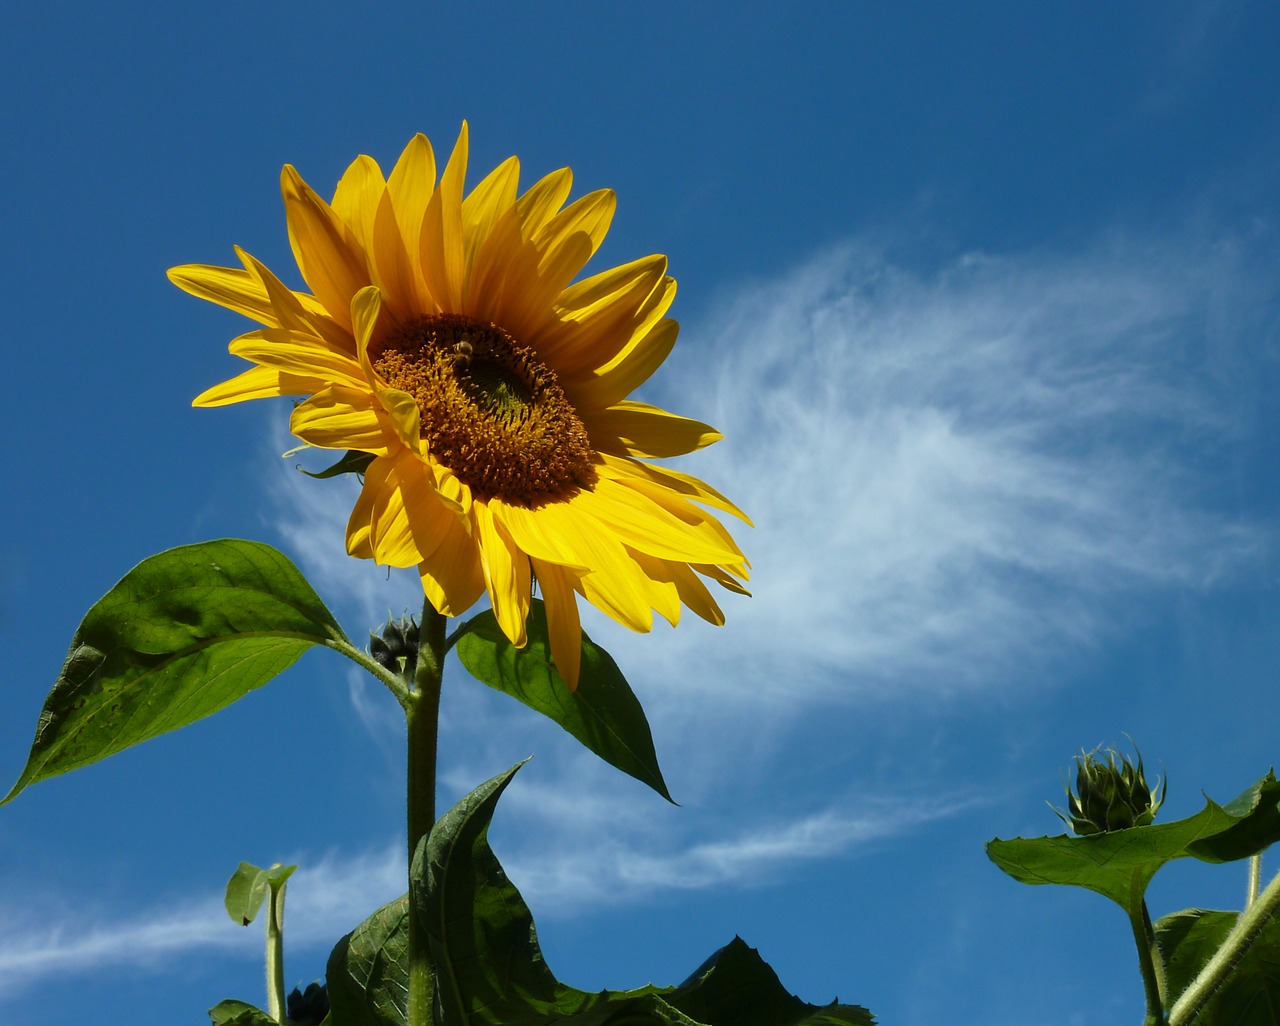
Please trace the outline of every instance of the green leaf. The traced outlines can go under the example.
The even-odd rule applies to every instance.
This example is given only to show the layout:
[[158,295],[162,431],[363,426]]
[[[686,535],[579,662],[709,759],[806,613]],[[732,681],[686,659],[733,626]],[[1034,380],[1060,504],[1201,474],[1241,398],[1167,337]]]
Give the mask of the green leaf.
[[561,985],[544,961],[529,910],[487,844],[487,831],[496,803],[522,762],[476,788],[441,818],[419,845],[411,867],[412,892],[430,943],[437,974],[437,994],[447,1022],[459,1024],[482,1023],[509,1026],[543,1021],[548,1016],[569,1016],[590,1008],[599,998]]
[[800,1026],[804,1024],[847,1024],[851,1026],[874,1026],[874,1017],[864,1007],[834,1003],[826,1006],[813,1006],[789,993],[768,964],[740,938],[735,937],[733,941],[712,955],[685,984],[664,998],[667,1002],[696,1021],[711,1026]]
[[87,765],[216,712],[284,671],[311,645],[340,642],[350,646],[336,621],[294,565],[274,548],[253,542],[230,538],[172,549],[142,561],[89,610],[73,638],[65,664],[45,702],[25,769],[1,804],[7,803],[30,784]]
[[681,987],[645,987],[629,991],[581,992],[558,981],[543,958],[530,912],[487,844],[487,830],[499,797],[522,763],[478,787],[440,819],[415,854],[411,870],[416,905],[429,938],[437,976],[437,996],[449,1026],[798,1026],[809,1025],[873,1026],[874,1020],[863,1007],[843,1005],[812,1006],[789,994],[756,952],[737,939],[715,954]]
[[[1195,1019],[1196,1026],[1273,1026],[1280,1021],[1280,921],[1271,919]],[[1166,964],[1166,977],[1172,1004],[1187,988],[1219,947],[1236,923],[1239,913],[1210,910],[1189,909],[1164,917],[1155,924],[1156,937]]]
[[244,1002],[233,1000],[224,1000],[208,1011],[213,1026],[279,1026],[275,1019],[259,1009]]
[[577,692],[571,692],[552,663],[544,603],[533,599],[527,623],[527,645],[519,649],[510,643],[489,610],[481,613],[465,625],[457,645],[458,656],[465,668],[482,683],[508,694],[551,719],[606,762],[653,788],[668,801],[672,801],[659,767],[649,726],[641,705],[614,660],[583,633],[580,677]]
[[303,473],[316,479],[327,479],[350,473],[360,474],[364,473],[375,458],[372,454],[356,450],[348,450],[338,461],[329,467],[319,472],[311,472],[300,467],[296,468]]
[[1028,884],[1067,884],[1084,887],[1112,899],[1128,911],[1136,913],[1149,881],[1166,862],[1189,856],[1207,862],[1221,862],[1250,857],[1280,838],[1280,783],[1271,772],[1224,807],[1206,799],[1206,807],[1196,815],[1177,821],[1078,837],[1063,836],[990,841],[986,853],[996,865],[1013,878]]
[[409,901],[406,895],[382,907],[335,946],[329,958],[326,971],[331,1021],[342,1026],[403,1026],[407,1018]]
[[225,897],[225,907],[232,920],[247,927],[255,918],[269,892],[277,891],[296,869],[296,865],[276,865],[264,870],[243,860],[228,882]]

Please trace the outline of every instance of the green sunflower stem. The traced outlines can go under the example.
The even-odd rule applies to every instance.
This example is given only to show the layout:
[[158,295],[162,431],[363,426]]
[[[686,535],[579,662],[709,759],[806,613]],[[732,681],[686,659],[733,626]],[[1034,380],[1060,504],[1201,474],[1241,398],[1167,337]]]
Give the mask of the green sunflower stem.
[[1162,960],[1145,900],[1141,900],[1139,908],[1130,911],[1130,920],[1138,952],[1146,999],[1146,1012],[1142,1026],[1163,1026],[1166,1022],[1165,1009],[1166,1005],[1165,986]]
[[[434,825],[438,718],[445,649],[445,618],[426,601],[423,610],[416,670],[412,688],[405,701],[408,747],[407,797],[408,801],[408,865],[412,862],[417,847]],[[431,1026],[434,1022],[434,982],[427,934],[416,913],[416,906],[410,880],[409,925],[409,978],[407,1026]]]

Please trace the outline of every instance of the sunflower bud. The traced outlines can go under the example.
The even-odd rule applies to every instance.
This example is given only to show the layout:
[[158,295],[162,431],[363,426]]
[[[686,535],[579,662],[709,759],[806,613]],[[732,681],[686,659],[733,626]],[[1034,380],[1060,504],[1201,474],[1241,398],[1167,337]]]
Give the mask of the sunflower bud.
[[416,668],[419,640],[419,625],[413,617],[407,616],[397,620],[389,620],[380,634],[370,634],[369,651],[374,660],[388,670],[406,680],[412,678]]
[[1067,786],[1069,814],[1054,810],[1079,836],[1149,825],[1163,802],[1168,782],[1159,779],[1153,792],[1146,782],[1141,756],[1138,752],[1136,768],[1128,759],[1113,748],[1097,748],[1088,753],[1082,752],[1075,760],[1077,768],[1075,793]]
[[296,987],[287,998],[287,1019],[299,1026],[318,1026],[328,1014],[330,1009],[326,986],[317,981],[309,984],[304,993]]

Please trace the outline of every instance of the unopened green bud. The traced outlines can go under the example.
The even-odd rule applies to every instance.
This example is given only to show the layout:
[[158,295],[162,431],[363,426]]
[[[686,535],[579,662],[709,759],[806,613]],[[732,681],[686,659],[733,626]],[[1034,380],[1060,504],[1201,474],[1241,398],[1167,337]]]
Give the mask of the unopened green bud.
[[326,985],[317,981],[309,984],[304,992],[295,987],[287,998],[287,1019],[297,1026],[319,1026],[329,1013],[330,1008]]
[[393,619],[389,620],[380,634],[370,634],[369,651],[374,660],[385,668],[405,679],[411,679],[416,668],[419,640],[419,625],[413,617],[407,616],[397,621]]
[[1157,780],[1154,791],[1147,785],[1141,756],[1135,745],[1136,766],[1114,748],[1097,748],[1087,753],[1082,750],[1075,760],[1077,769],[1075,791],[1066,786],[1069,814],[1054,809],[1061,819],[1079,836],[1149,825],[1163,802],[1167,787],[1167,780]]

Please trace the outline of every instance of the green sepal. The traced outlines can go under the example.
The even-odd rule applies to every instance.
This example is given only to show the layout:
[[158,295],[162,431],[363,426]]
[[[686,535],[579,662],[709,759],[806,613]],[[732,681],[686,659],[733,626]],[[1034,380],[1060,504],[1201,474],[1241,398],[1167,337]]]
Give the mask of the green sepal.
[[409,907],[408,896],[404,895],[382,907],[339,942],[330,955],[325,969],[331,1021],[342,1026],[403,1026],[407,1017],[408,991],[408,951]]
[[275,677],[313,645],[340,642],[351,648],[339,625],[293,563],[271,546],[238,539],[225,539],[171,549],[142,561],[89,610],[72,640],[68,656],[40,714],[28,761],[18,780],[0,804],[10,801],[30,784],[79,768],[215,713]]
[[584,992],[561,983],[545,963],[530,911],[487,844],[487,832],[497,801],[523,762],[481,785],[441,818],[419,845],[410,870],[415,903],[429,939],[436,973],[436,992],[444,1022],[454,1026],[792,1026],[831,1024],[873,1026],[874,1020],[864,1007],[845,1005],[811,1006],[789,994],[755,951],[737,938],[707,961],[679,987],[647,987],[626,991]]
[[316,479],[327,479],[350,473],[363,474],[376,457],[372,454],[356,450],[347,450],[339,460],[326,469],[316,472],[307,471],[300,466],[296,468],[301,472]]
[[672,801],[659,767],[649,724],[640,703],[614,660],[583,632],[580,675],[577,690],[571,693],[553,663],[544,602],[533,598],[527,621],[527,644],[520,649],[509,642],[490,609],[479,614],[462,627],[456,649],[463,666],[482,683],[510,695],[558,724],[604,761],[651,787],[668,801]]
[[225,1000],[208,1010],[212,1026],[279,1026],[276,1020],[267,1013],[247,1003],[235,1000]]
[[[1274,918],[1268,921],[1194,1020],[1197,1026],[1274,1026],[1280,1017],[1280,921]],[[1236,923],[1239,913],[1227,911],[1188,909],[1164,917],[1155,923],[1155,933],[1164,961],[1171,1006],[1181,996],[1220,947]]]
[[242,861],[229,880],[226,889],[224,904],[231,919],[244,927],[251,924],[269,894],[277,892],[298,867],[294,865],[277,865],[264,869]]
[[1012,878],[1028,884],[1066,884],[1084,887],[1108,897],[1133,914],[1138,911],[1145,889],[1156,872],[1166,863],[1186,856],[1213,863],[1249,858],[1280,838],[1280,784],[1271,771],[1225,807],[1206,799],[1206,808],[1193,816],[1170,823],[1148,825],[1078,837],[1063,836],[989,841],[986,847],[989,858]]

